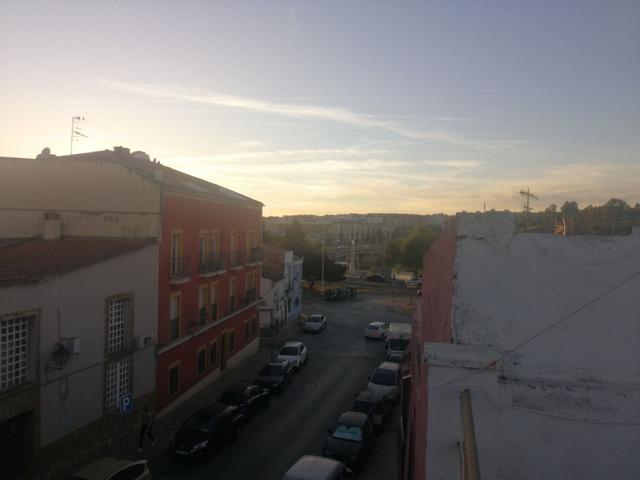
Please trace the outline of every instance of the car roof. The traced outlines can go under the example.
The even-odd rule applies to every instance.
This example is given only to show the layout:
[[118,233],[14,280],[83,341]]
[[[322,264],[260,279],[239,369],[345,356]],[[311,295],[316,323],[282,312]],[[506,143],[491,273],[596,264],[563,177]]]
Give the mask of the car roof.
[[342,424],[358,426],[362,427],[366,422],[368,417],[365,413],[353,411],[347,411],[340,415],[337,423],[341,423]]
[[385,361],[376,367],[376,371],[378,369],[392,370],[394,371],[399,370],[400,366],[398,363]]
[[193,414],[205,414],[213,416],[220,414],[229,409],[235,407],[219,402],[217,402],[209,406],[200,409]]
[[332,459],[313,455],[305,455],[298,460],[294,465],[290,467],[282,478],[284,480],[324,480],[328,478],[332,478],[333,475],[342,471],[344,467],[342,463]]
[[253,384],[249,382],[241,382],[233,385],[228,388],[223,392],[226,393],[230,393],[234,394],[243,393],[250,387],[254,385]]
[[385,322],[375,321],[376,322],[371,322],[367,325],[372,326],[382,326],[387,324]]
[[286,342],[281,348],[288,347],[294,347],[302,345],[302,342],[300,341],[288,341],[290,342]]
[[309,315],[309,317],[307,318],[314,317],[324,317],[324,314],[316,313]]
[[124,467],[134,463],[147,462],[143,459],[135,460],[123,458],[109,457],[105,457],[94,462],[82,468],[73,474],[72,477],[76,478],[80,478],[88,480],[104,480],[104,478],[114,473]]
[[372,403],[376,403],[380,401],[380,400],[384,398],[384,395],[380,393],[374,392],[367,390],[360,392],[356,398],[356,401],[363,401]]

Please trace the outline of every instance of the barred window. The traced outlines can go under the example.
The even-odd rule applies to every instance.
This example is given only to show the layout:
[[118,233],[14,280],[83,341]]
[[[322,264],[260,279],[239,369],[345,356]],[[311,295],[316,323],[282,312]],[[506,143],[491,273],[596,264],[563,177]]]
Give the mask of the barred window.
[[0,391],[25,382],[27,378],[29,322],[31,317],[23,317],[0,321]]
[[107,363],[105,404],[107,412],[119,408],[120,398],[130,392],[130,373],[131,361],[129,355]]
[[128,326],[129,305],[130,299],[127,297],[110,298],[107,302],[107,352],[110,354],[118,352],[125,349]]

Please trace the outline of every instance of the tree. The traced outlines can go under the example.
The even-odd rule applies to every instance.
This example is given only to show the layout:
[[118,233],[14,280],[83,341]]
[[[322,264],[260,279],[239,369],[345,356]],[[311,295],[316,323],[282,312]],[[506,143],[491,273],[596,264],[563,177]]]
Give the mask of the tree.
[[302,229],[300,223],[296,220],[289,225],[286,230],[283,238],[280,243],[280,246],[286,250],[292,250],[296,255],[304,257],[310,251],[310,243],[306,234]]

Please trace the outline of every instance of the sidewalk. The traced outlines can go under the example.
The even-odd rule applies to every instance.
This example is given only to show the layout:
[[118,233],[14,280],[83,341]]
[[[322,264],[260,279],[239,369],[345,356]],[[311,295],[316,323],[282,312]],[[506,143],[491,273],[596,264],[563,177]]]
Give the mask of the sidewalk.
[[400,426],[400,406],[399,404],[394,407],[393,412],[367,460],[365,467],[359,477],[359,480],[394,480],[399,479],[398,438]]
[[[140,455],[146,458],[152,466],[168,453],[169,443],[172,437],[180,427],[182,422],[199,409],[216,402],[224,391],[234,383],[246,381],[253,381],[259,369],[270,360],[270,345],[271,339],[267,337],[261,337],[259,349],[256,354],[251,356],[235,367],[222,373],[217,379],[167,414],[156,420],[153,426],[152,431],[157,443],[153,446],[149,440],[145,439],[143,451]],[[278,336],[274,338],[275,352],[286,341],[299,335],[299,329],[294,319],[280,330]]]

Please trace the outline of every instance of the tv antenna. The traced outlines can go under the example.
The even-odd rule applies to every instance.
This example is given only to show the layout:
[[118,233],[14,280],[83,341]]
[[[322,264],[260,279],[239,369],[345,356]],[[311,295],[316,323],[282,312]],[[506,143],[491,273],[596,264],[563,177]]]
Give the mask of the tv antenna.
[[530,191],[529,186],[526,191],[522,190],[518,193],[524,198],[524,202],[523,207],[525,214],[525,231],[528,231],[529,223],[529,213],[534,209],[530,205],[530,199],[538,199],[538,197]]
[[71,128],[70,149],[70,154],[74,153],[73,152],[73,146],[74,140],[78,140],[81,138],[87,138],[89,137],[82,132],[82,123],[86,119],[82,116],[72,116]]

